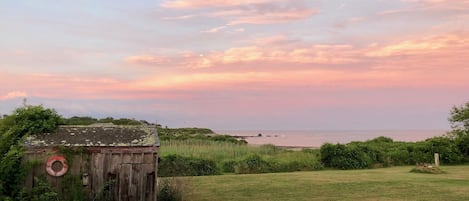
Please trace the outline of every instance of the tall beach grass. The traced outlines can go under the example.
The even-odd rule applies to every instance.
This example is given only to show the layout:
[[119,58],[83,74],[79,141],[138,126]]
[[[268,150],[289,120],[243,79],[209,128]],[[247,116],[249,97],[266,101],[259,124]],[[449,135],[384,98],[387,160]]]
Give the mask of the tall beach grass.
[[235,144],[228,142],[208,141],[206,140],[190,139],[188,140],[165,140],[161,142],[161,147],[160,154],[163,158],[171,155],[175,155],[193,158],[211,160],[216,162],[219,169],[223,172],[234,172],[234,166],[247,162],[248,158],[254,156],[259,156],[259,160],[262,160],[268,167],[264,168],[268,172],[284,172],[306,170],[315,170],[323,168],[319,160],[319,150],[312,150],[294,151],[281,149],[271,145],[253,146],[241,144]]

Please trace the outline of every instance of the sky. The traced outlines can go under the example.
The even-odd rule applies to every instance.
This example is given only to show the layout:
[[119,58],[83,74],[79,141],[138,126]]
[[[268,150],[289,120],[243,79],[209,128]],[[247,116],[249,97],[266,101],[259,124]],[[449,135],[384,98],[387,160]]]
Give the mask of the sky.
[[0,114],[9,114],[26,99],[28,104],[39,104],[55,109],[64,117],[81,116],[127,118],[142,119],[171,127],[206,127],[214,129],[321,130],[350,130],[367,129],[394,130],[417,129],[449,129],[448,117],[451,108],[469,101],[469,0],[195,0],[145,0],[137,1],[115,0],[51,1],[53,0],[0,1]]

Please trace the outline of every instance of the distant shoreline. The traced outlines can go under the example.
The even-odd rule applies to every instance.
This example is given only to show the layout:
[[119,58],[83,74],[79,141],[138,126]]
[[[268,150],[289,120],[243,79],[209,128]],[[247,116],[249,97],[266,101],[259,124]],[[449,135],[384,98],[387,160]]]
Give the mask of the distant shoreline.
[[345,131],[341,130],[337,131],[302,131],[294,130],[290,131],[286,130],[237,130],[225,131],[219,130],[221,131],[214,131],[218,134],[230,135],[240,140],[246,140],[249,145],[258,146],[266,144],[271,144],[277,147],[287,149],[317,149],[326,143],[330,143],[334,144],[339,143],[344,144],[355,141],[367,141],[382,136],[390,138],[396,141],[413,142],[422,141],[434,137],[443,135],[448,131],[442,130],[355,130]]

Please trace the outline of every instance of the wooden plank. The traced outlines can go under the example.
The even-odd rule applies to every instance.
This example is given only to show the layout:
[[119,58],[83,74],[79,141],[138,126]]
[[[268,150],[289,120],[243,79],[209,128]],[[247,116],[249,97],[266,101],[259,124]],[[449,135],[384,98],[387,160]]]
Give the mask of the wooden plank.
[[109,193],[109,200],[112,201],[117,201],[118,199],[118,191],[119,187],[118,178],[119,175],[114,173],[109,173],[108,180],[109,178],[108,182],[112,182],[114,183],[110,186]]
[[91,161],[92,159],[92,164],[91,169],[92,167],[92,173],[91,177],[92,181],[92,187],[93,195],[95,195],[102,187],[104,182],[103,181],[103,167],[104,159],[103,161],[104,155],[100,153],[93,153],[92,156]]
[[154,155],[154,159],[155,161],[152,168],[153,168],[154,172],[154,182],[153,187],[154,185],[153,190],[153,201],[157,201],[158,186],[157,182],[158,174],[158,161],[159,155],[158,157],[158,152],[155,152]]
[[[139,195],[139,200],[144,200],[145,198],[145,184],[146,174],[145,169],[141,163],[140,166],[140,170],[138,183]],[[144,154],[142,151],[141,156],[142,163],[144,162],[144,160],[145,152]]]
[[157,198],[155,198],[156,195],[154,190],[155,180],[156,180],[155,173],[154,164],[142,164],[142,190],[143,196],[142,196],[144,201],[153,201]]
[[111,160],[111,154],[109,153],[102,153],[103,157],[103,168],[102,166],[103,171],[101,177],[102,177],[104,182],[105,182],[109,181],[108,177],[109,173],[109,171]]
[[108,177],[107,183],[108,182],[110,182],[114,180],[114,184],[111,186],[110,191],[110,199],[111,201],[115,201],[119,199],[119,174],[121,162],[122,158],[121,155],[122,154],[109,152],[109,158],[108,163],[109,163],[107,171]]
[[134,154],[130,153],[123,153],[122,156],[122,162],[120,163],[125,164],[131,164],[132,162],[132,155]]
[[79,175],[81,171],[81,167],[82,159],[80,155],[74,155],[73,158],[73,162],[71,165],[69,160],[68,162],[69,168],[67,175],[68,174],[77,175]]
[[80,154],[80,168],[79,172],[88,174],[88,185],[86,186],[84,186],[86,192],[90,193],[90,196],[92,196],[92,187],[91,166],[91,162],[92,154],[87,152],[83,154]]
[[122,163],[122,159],[121,154],[118,154],[112,153],[110,156],[108,171],[109,172],[113,174],[117,174],[119,172],[120,168],[120,164]]
[[97,185],[97,180],[95,175],[96,175],[95,169],[97,165],[95,163],[95,158],[97,154],[98,153],[92,153],[90,157],[90,171],[89,175],[90,181],[90,186],[92,193],[93,197],[95,196],[95,192],[98,184]]
[[139,164],[143,163],[143,157],[142,153],[133,153],[135,154],[131,154],[131,163],[134,164]]
[[129,197],[129,193],[130,189],[129,188],[131,175],[131,168],[132,170],[131,164],[122,164],[119,172],[120,173],[119,180],[119,201],[126,201],[130,200]]
[[143,163],[146,164],[153,164],[155,159],[154,154],[153,152],[147,152],[145,153],[144,154],[143,159]]
[[130,200],[142,200],[143,198],[144,189],[143,185],[144,185],[145,174],[142,168],[142,164],[132,164],[131,180],[130,187],[131,197],[132,199]]

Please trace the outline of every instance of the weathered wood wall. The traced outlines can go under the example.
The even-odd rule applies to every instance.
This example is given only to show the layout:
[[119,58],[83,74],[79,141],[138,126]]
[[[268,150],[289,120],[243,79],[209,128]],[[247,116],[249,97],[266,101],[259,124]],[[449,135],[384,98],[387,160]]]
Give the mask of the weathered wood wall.
[[[85,174],[88,174],[89,182],[84,188],[89,191],[91,196],[102,195],[103,191],[107,193],[110,200],[117,201],[155,201],[157,189],[156,183],[158,155],[158,147],[88,147],[85,154],[79,154],[75,155],[69,167],[67,174],[77,175],[81,177]],[[28,148],[26,160],[40,162],[32,170],[25,183],[28,188],[34,186],[34,178],[44,174],[47,179],[54,188],[60,192],[63,188],[62,184],[63,176],[59,177],[50,176],[46,173],[45,164],[49,156],[56,154],[60,154],[57,148],[43,147],[45,148]],[[103,190],[108,187],[108,191]]]

